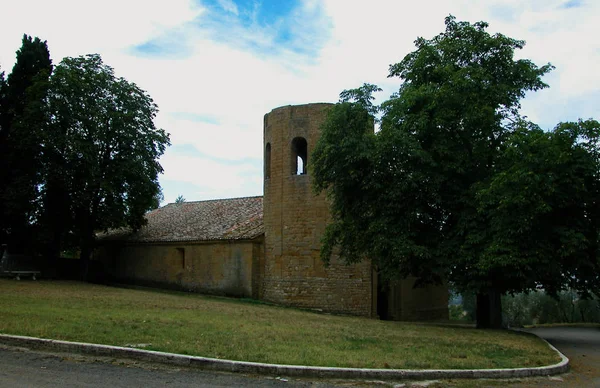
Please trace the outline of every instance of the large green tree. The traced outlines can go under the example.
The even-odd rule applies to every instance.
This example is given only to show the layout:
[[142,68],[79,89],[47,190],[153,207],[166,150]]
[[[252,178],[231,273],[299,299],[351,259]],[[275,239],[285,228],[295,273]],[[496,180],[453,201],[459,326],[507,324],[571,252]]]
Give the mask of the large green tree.
[[[5,73],[4,71],[0,71],[0,134],[3,134],[5,129],[4,126],[3,117],[3,113],[5,108],[6,102],[6,84]],[[0,141],[0,147],[2,147],[2,143]],[[1,153],[0,156],[1,158]]]
[[[564,129],[552,134],[544,152],[572,156],[575,149],[580,158],[555,167],[544,165],[544,155],[538,154],[539,170],[526,163],[518,173],[542,179],[547,168],[557,168],[556,174],[563,176],[587,171],[585,188],[572,189],[568,194],[586,198],[586,208],[561,225],[555,224],[555,236],[572,239],[560,258],[548,248],[542,253],[523,252],[519,246],[535,235],[526,233],[502,206],[507,190],[514,186],[501,184],[522,146],[519,141],[535,142],[542,132],[519,115],[520,101],[526,93],[548,87],[540,78],[553,68],[549,64],[539,67],[527,59],[514,60],[514,52],[525,43],[499,34],[489,35],[486,23],[459,22],[452,16],[446,18],[446,30],[432,39],[417,38],[415,50],[398,63],[390,66],[390,77],[398,77],[403,81],[398,92],[380,106],[373,105],[372,93],[379,88],[371,85],[343,92],[339,103],[332,108],[312,157],[313,181],[317,192],[326,190],[331,201],[332,218],[323,241],[322,256],[326,261],[336,245],[348,263],[370,258],[383,277],[392,280],[414,274],[424,283],[450,281],[461,290],[477,293],[477,320],[480,327],[499,327],[501,323],[501,294],[544,286],[551,290],[561,289],[566,281],[588,268],[597,268],[595,229],[590,229],[597,219],[589,220],[585,233],[573,232],[574,223],[586,223],[596,205],[597,161],[590,140],[588,148],[578,148],[578,141],[564,142]],[[536,218],[537,226],[560,216],[542,218],[538,201],[532,200],[517,211],[522,219]],[[560,190],[545,192],[546,195],[564,195],[569,186],[565,182]],[[582,290],[591,288],[589,275],[580,282]],[[563,271],[547,269],[549,263],[561,263]],[[516,230],[520,236],[511,242],[502,233],[512,234]],[[380,131],[373,133],[373,122],[380,118]],[[558,198],[547,199],[557,207]],[[571,209],[564,203],[565,208],[555,214]]]
[[49,76],[52,71],[52,63],[46,42],[39,39],[24,35],[21,48],[17,51],[16,62],[12,70],[0,87],[2,91],[0,95],[0,178],[0,240],[11,245],[13,249],[22,251],[31,246],[35,234],[33,230],[39,211],[39,193],[38,188],[41,182],[41,146],[45,121],[44,110]]
[[66,58],[56,67],[50,82],[50,92],[48,98],[49,129],[45,147],[46,181],[45,201],[48,209],[59,209],[62,213],[62,222],[58,224],[55,215],[48,217],[50,226],[62,228],[62,239],[69,238],[79,248],[83,275],[87,277],[88,263],[94,244],[96,231],[127,226],[137,229],[145,223],[144,213],[154,207],[157,197],[161,194],[157,175],[163,171],[158,161],[169,142],[169,135],[161,129],[157,129],[154,123],[157,107],[149,95],[133,83],[115,76],[112,68],[103,63],[98,54],[74,58]]
[[[479,216],[488,227],[480,231],[475,240],[485,242],[484,248],[476,264],[478,272],[475,277],[484,280],[488,272],[502,274],[502,291],[515,292],[531,290],[541,286],[551,295],[556,296],[562,290],[570,289],[578,291],[585,297],[600,290],[600,262],[598,258],[598,244],[600,221],[600,162],[598,145],[600,140],[600,123],[592,119],[573,123],[560,123],[553,131],[543,131],[536,127],[520,129],[509,138],[490,178],[476,186],[476,201]],[[470,276],[472,281],[474,274],[463,273],[462,276]],[[471,261],[466,261],[461,266],[471,265]],[[467,283],[467,279],[459,278],[462,283]]]

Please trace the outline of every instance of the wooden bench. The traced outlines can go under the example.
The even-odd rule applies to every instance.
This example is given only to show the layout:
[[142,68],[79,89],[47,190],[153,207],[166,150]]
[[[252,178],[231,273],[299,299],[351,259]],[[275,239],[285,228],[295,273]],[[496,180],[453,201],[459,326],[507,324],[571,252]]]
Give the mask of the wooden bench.
[[4,272],[11,275],[14,275],[14,279],[16,280],[20,280],[21,276],[26,275],[30,275],[32,276],[32,280],[36,281],[36,276],[40,274],[41,272],[42,271],[24,270],[14,270],[10,271]]
[[13,276],[17,281],[23,276],[31,276],[34,281],[37,277],[41,273],[39,264],[39,260],[32,256],[23,254],[10,254],[6,248],[6,244],[0,247],[0,276]]

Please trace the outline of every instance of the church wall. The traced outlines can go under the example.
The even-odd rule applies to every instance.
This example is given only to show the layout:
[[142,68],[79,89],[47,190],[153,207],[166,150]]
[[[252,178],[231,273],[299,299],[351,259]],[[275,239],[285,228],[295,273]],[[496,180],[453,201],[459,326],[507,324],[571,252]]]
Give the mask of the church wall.
[[262,243],[249,241],[216,242],[189,244],[168,243],[164,244],[134,244],[126,245],[104,244],[95,252],[95,259],[101,261],[105,272],[112,280],[142,285],[171,288],[204,293],[242,297],[254,297],[256,293],[256,279],[253,275],[254,268],[258,266],[256,262],[261,259],[256,254],[261,251]]

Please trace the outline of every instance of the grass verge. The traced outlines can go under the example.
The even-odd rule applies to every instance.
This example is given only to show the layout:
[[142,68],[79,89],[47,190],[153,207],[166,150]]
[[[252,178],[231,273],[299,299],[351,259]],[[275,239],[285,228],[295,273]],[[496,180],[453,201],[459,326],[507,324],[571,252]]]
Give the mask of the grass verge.
[[454,369],[526,367],[548,365],[560,361],[556,354],[536,337],[522,333],[477,330],[463,327],[442,327],[320,314],[229,299],[209,297],[193,294],[117,288],[76,282],[34,281],[19,281],[0,279],[0,333],[122,346],[146,344],[145,349],[218,358],[270,363],[346,367],[418,369]]

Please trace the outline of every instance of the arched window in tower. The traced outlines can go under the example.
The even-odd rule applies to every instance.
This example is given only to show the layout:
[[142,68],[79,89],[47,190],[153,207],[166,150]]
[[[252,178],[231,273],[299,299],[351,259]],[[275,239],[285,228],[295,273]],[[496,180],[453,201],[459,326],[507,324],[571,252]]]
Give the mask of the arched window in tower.
[[265,148],[264,163],[264,169],[265,167],[264,175],[265,179],[269,179],[270,178],[271,168],[271,147],[270,143],[267,143]]
[[297,137],[292,140],[291,149],[291,171],[292,175],[303,175],[307,173],[308,152],[307,151],[307,141],[302,137]]

